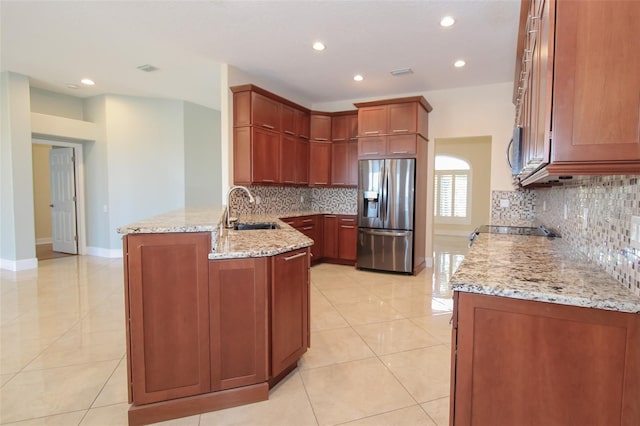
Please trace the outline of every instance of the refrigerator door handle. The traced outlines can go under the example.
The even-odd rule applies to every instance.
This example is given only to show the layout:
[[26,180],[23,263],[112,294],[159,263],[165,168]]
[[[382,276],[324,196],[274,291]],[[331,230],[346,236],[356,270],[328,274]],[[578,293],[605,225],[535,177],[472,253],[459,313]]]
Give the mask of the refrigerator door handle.
[[380,231],[370,230],[360,229],[360,232],[363,234],[381,236],[403,237],[409,235],[411,231],[401,231],[397,232],[391,231]]
[[387,218],[388,212],[388,178],[389,180],[387,164],[385,159],[383,170],[383,177],[381,190],[382,192],[381,220],[384,226],[386,227]]

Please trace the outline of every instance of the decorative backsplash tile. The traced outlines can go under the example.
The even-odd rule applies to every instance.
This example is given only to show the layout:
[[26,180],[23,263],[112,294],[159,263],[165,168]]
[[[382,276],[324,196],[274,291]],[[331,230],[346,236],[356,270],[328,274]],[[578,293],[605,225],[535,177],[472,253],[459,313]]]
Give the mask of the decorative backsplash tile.
[[534,191],[523,189],[511,191],[492,191],[491,210],[491,223],[496,225],[503,224],[517,226],[530,226],[534,220],[535,210],[536,195]]
[[556,230],[575,248],[600,265],[616,279],[640,296],[640,250],[630,247],[631,215],[640,216],[640,179],[636,176],[604,176],[587,178],[558,187],[536,189],[536,220]]
[[283,213],[297,211],[310,211],[327,212],[339,214],[357,214],[357,188],[316,188],[269,186],[249,186],[249,189],[256,199],[256,204],[250,206],[247,195],[242,191],[234,191],[231,196],[231,208],[234,215],[251,214],[264,214]]

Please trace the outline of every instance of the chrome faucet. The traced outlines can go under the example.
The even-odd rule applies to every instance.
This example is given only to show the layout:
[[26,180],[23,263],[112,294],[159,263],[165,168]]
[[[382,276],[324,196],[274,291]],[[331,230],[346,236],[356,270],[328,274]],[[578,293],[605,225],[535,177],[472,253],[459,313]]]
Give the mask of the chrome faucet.
[[239,219],[231,217],[230,212],[230,196],[233,191],[238,190],[242,190],[248,195],[250,204],[254,204],[255,200],[248,188],[244,186],[235,185],[230,187],[227,193],[226,200],[227,203],[225,209],[225,224],[226,228],[233,228],[233,223]]

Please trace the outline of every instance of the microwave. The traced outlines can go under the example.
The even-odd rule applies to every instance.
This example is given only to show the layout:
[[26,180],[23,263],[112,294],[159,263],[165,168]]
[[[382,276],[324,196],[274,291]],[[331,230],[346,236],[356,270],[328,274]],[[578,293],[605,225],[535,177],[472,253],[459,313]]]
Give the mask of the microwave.
[[514,128],[512,138],[507,147],[506,156],[508,164],[511,169],[512,175],[518,175],[522,171],[523,163],[522,165],[523,160],[522,143],[522,137],[523,131],[522,127],[518,126]]

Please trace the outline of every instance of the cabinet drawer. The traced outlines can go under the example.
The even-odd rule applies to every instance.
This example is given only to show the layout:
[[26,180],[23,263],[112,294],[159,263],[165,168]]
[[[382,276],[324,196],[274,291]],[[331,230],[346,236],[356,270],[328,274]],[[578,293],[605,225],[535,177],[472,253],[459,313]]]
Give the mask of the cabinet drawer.
[[380,137],[372,137],[360,138],[358,142],[358,153],[359,157],[376,156],[380,156],[385,155],[386,151],[386,145],[387,141],[385,135]]

